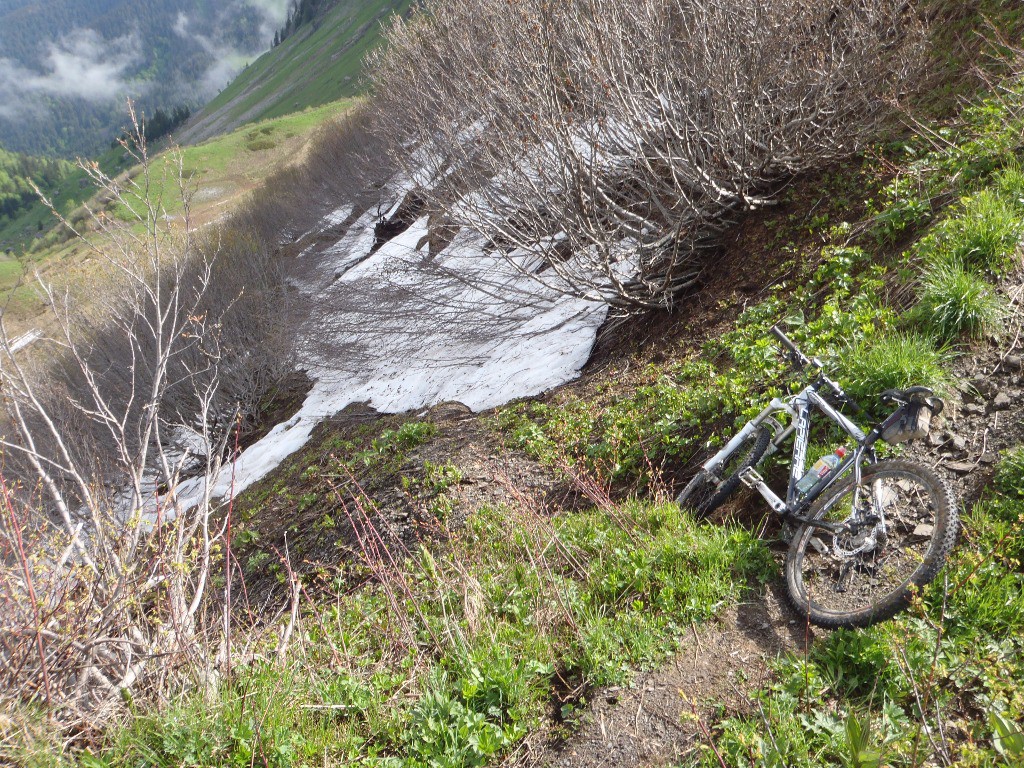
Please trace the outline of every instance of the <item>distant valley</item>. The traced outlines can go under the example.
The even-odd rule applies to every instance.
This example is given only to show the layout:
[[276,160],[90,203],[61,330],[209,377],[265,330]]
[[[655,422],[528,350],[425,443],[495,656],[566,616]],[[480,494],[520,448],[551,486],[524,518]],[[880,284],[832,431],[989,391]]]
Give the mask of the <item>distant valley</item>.
[[65,156],[94,155],[107,146],[126,121],[125,101],[131,97],[150,115],[159,107],[168,112],[176,106],[200,107],[229,83],[233,76],[271,46],[275,33],[287,20],[288,0],[230,0],[222,4],[201,0],[0,0],[0,146],[8,150],[35,155]]

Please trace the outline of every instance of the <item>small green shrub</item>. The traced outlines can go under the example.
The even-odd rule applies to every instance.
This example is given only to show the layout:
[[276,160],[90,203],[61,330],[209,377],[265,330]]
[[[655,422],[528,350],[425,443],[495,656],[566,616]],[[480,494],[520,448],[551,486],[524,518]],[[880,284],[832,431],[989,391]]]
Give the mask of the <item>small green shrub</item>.
[[671,376],[655,368],[650,368],[651,380],[637,387],[628,395],[615,398],[606,404],[578,400],[548,404],[540,403],[514,405],[498,412],[498,426],[509,435],[511,444],[556,467],[574,465],[588,472],[613,479],[640,477],[667,457],[688,457],[698,448],[694,436],[702,436],[708,425],[736,413],[738,403],[748,402],[747,381],[740,376],[719,372],[703,361],[693,361],[670,369]]
[[271,149],[276,146],[276,142],[271,139],[261,138],[248,141],[246,144],[246,149],[252,152],[262,151]]
[[996,486],[1002,493],[1013,499],[1024,499],[1024,446],[1020,446],[1007,452],[1002,458],[997,468],[995,480]]
[[880,243],[894,242],[908,231],[920,227],[931,219],[933,213],[931,201],[919,172],[896,178],[880,192],[878,201],[870,204],[874,216],[873,227],[876,238]]
[[842,380],[847,386],[847,391],[855,397],[870,400],[889,388],[903,388],[914,385],[928,386],[940,393],[948,391],[952,385],[952,378],[947,369],[952,354],[945,348],[936,346],[930,337],[916,332],[904,333],[897,332],[886,334],[851,345],[839,355],[839,366],[842,372]]
[[964,335],[973,338],[978,338],[1001,325],[1005,313],[1003,301],[982,276],[964,268],[960,261],[942,260],[931,264],[923,275],[920,291],[920,304],[912,311],[912,317],[919,325],[943,340],[952,341]]
[[[419,764],[449,768],[483,766],[496,754],[523,736],[524,732],[521,726],[511,721],[500,706],[488,704],[493,695],[500,699],[503,692],[477,670],[478,674],[473,680],[465,680],[460,692],[452,692],[450,681],[445,673],[435,674],[415,706],[406,733],[406,746]],[[475,680],[484,689],[481,696],[474,685]]]
[[379,439],[374,441],[374,447],[391,443],[403,450],[409,450],[424,444],[437,434],[437,426],[429,422],[407,422],[395,430],[389,430],[382,433]]

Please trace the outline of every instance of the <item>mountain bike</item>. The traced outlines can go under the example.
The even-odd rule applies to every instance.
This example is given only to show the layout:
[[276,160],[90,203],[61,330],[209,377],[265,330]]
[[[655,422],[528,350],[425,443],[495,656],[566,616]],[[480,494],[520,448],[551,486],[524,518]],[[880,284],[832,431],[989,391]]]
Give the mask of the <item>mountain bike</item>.
[[[875,448],[877,442],[901,443],[926,436],[932,416],[942,412],[943,402],[924,386],[883,392],[882,401],[896,406],[886,418],[866,431],[838,410],[845,406],[860,416],[865,411],[824,373],[822,361],[805,356],[777,325],[771,331],[782,344],[786,358],[800,371],[812,368],[818,373],[813,383],[786,399],[775,398],[705,463],[676,500],[702,517],[721,505],[741,484],[758,492],[785,523],[795,527],[785,561],[786,592],[797,611],[814,623],[825,627],[865,626],[891,617],[908,605],[914,592],[934,579],[956,541],[959,528],[958,506],[951,487],[928,466],[907,459],[879,460]],[[809,490],[803,481],[813,414],[822,414],[850,437],[854,444],[831,470],[826,466]],[[789,483],[784,500],[768,486],[757,467],[792,436],[793,444]],[[790,420],[786,427],[777,417]]]

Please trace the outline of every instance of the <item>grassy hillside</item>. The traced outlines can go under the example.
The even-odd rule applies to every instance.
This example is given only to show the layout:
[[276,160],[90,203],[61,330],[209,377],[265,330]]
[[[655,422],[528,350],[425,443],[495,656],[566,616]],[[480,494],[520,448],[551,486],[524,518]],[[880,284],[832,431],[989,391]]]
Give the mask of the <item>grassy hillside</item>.
[[[305,601],[291,650],[276,656],[283,617],[257,632],[259,651],[233,669],[212,695],[200,688],[107,733],[86,766],[264,764],[285,768],[331,764],[397,768],[496,765],[508,755],[533,758],[561,739],[582,765],[600,765],[609,747],[575,741],[590,704],[633,697],[637,672],[676,656],[676,668],[731,665],[736,647],[709,643],[732,605],[768,602],[778,575],[777,523],[741,494],[722,516],[702,523],[667,501],[687,462],[713,436],[801,380],[770,347],[768,327],[783,317],[805,351],[821,356],[858,397],[871,404],[882,388],[924,382],[943,388],[951,409],[937,432],[959,436],[978,469],[957,481],[965,503],[965,533],[945,572],[898,618],[866,630],[817,631],[789,611],[764,632],[789,632],[808,640],[803,650],[780,655],[767,649],[754,665],[714,686],[669,690],[678,707],[655,734],[678,742],[640,744],[661,763],[682,766],[1017,766],[1024,756],[1021,734],[1024,610],[1020,595],[1024,508],[1024,434],[1014,425],[1024,410],[1020,397],[1004,412],[975,405],[1012,371],[963,382],[1019,347],[1023,277],[1019,246],[1024,216],[1024,176],[1020,171],[1024,86],[1019,82],[955,122],[957,137],[939,149],[915,137],[796,184],[778,208],[749,219],[723,254],[722,274],[673,317],[661,313],[635,321],[607,343],[582,382],[491,414],[340,415],[324,426],[316,441],[236,502],[231,550],[248,588],[245,607],[301,583]],[[623,714],[631,739],[660,702],[653,686]],[[959,284],[942,288],[942,272],[953,260],[962,267]],[[951,463],[944,446],[920,447],[938,466]],[[815,435],[811,455],[827,451],[834,435]],[[774,464],[765,470],[776,483],[787,468]],[[47,738],[42,720],[25,730]],[[503,484],[505,497],[481,498]]]
[[[301,160],[303,147],[314,131],[353,106],[355,99],[341,99],[274,118],[258,121],[204,142],[163,153],[158,161],[170,168],[177,160],[179,151],[184,175],[196,191],[193,201],[192,214],[196,223],[200,225],[220,218],[232,209],[232,203],[257,187],[281,165]],[[176,198],[175,179],[170,175],[161,175],[155,191],[172,215],[181,213],[181,200]]]
[[[283,165],[301,161],[307,143],[322,125],[353,107],[353,99],[343,99],[279,118],[256,123],[206,142],[178,150],[166,150],[155,156],[151,191],[155,200],[159,200],[173,218],[182,213],[182,201],[177,186],[178,155],[188,188],[192,191],[191,218],[196,227],[220,220],[232,213],[240,202]],[[46,304],[34,285],[34,274],[37,270],[48,280],[60,285],[84,284],[91,274],[90,255],[83,243],[73,240],[43,204],[36,202],[11,219],[0,218],[0,243],[8,245],[0,261],[0,296],[9,303],[3,308],[6,321],[18,323],[46,323]],[[77,227],[88,226],[87,206],[127,218],[113,202],[94,199],[94,188],[83,170],[65,163],[66,175],[50,192],[56,209]],[[121,149],[108,151],[98,163],[107,175],[135,176],[137,169],[124,169],[124,153]]]
[[27,233],[32,232],[35,221],[25,220],[26,215],[39,203],[34,186],[48,194],[52,194],[66,185],[66,181],[74,173],[74,166],[66,161],[37,158],[6,152],[0,148],[0,251],[12,251],[24,242]]
[[[324,421],[304,448],[226,506],[207,634],[176,658],[202,657],[169,695],[126,689],[122,715],[65,737],[44,708],[43,681],[0,704],[0,764],[73,768],[212,766],[458,768],[510,765],[734,767],[990,768],[1024,766],[1024,363],[1024,62],[992,88],[972,93],[969,104],[873,145],[854,157],[793,179],[774,205],[747,214],[727,233],[713,266],[675,306],[609,324],[579,382],[479,415],[450,402],[416,413],[382,415],[356,404]],[[756,606],[777,604],[788,534],[759,498],[741,490],[713,517],[701,521],[671,501],[708,452],[770,398],[797,391],[814,374],[792,370],[775,347],[769,328],[783,322],[793,338],[873,413],[850,416],[866,423],[886,409],[878,395],[887,388],[931,384],[948,403],[927,440],[880,450],[932,465],[959,493],[964,528],[945,568],[896,618],[866,629],[822,630],[784,605],[764,621]],[[185,150],[182,162],[204,185],[196,201],[208,222],[219,217],[220,188],[258,182],[271,166],[302,156],[301,136],[332,114],[331,105],[245,127]],[[342,223],[304,236],[284,249],[307,266],[344,236]],[[142,610],[156,633],[169,631],[163,587]],[[828,454],[843,437],[827,430],[811,433],[810,458]],[[786,455],[770,458],[762,473],[775,488],[786,481]],[[22,633],[23,659],[44,654],[42,632]],[[47,626],[83,645],[89,637],[64,630],[57,607]],[[589,717],[601,730],[591,742],[580,737]]]
[[325,15],[298,29],[281,44],[265,54],[247,68],[199,113],[179,135],[178,140],[183,143],[195,143],[257,120],[276,117],[360,93],[362,85],[360,78],[363,56],[380,42],[380,23],[392,13],[403,13],[411,4],[411,0],[342,0]]

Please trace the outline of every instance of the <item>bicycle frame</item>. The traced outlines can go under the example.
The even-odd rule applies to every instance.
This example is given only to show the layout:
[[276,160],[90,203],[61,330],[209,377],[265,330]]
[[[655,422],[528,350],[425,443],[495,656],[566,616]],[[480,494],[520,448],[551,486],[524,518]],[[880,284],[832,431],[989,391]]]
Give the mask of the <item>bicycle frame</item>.
[[[853,468],[859,484],[861,463],[866,454],[874,458],[872,446],[877,437],[877,429],[867,434],[857,425],[830,405],[818,391],[821,381],[805,388],[787,402],[775,397],[757,417],[745,425],[723,448],[702,466],[713,477],[718,477],[718,471],[747,437],[764,424],[771,426],[775,435],[765,456],[773,454],[785,440],[795,433],[791,471],[785,502],[765,482],[753,467],[741,472],[740,479],[744,484],[758,491],[775,512],[801,523],[812,523],[817,527],[832,529],[838,527],[823,521],[810,521],[800,514],[829,487]],[[854,439],[856,447],[837,468],[826,475],[802,497],[795,487],[805,471],[806,457],[811,427],[811,415],[815,407]],[[789,426],[784,428],[773,416],[784,411],[791,417]]]

